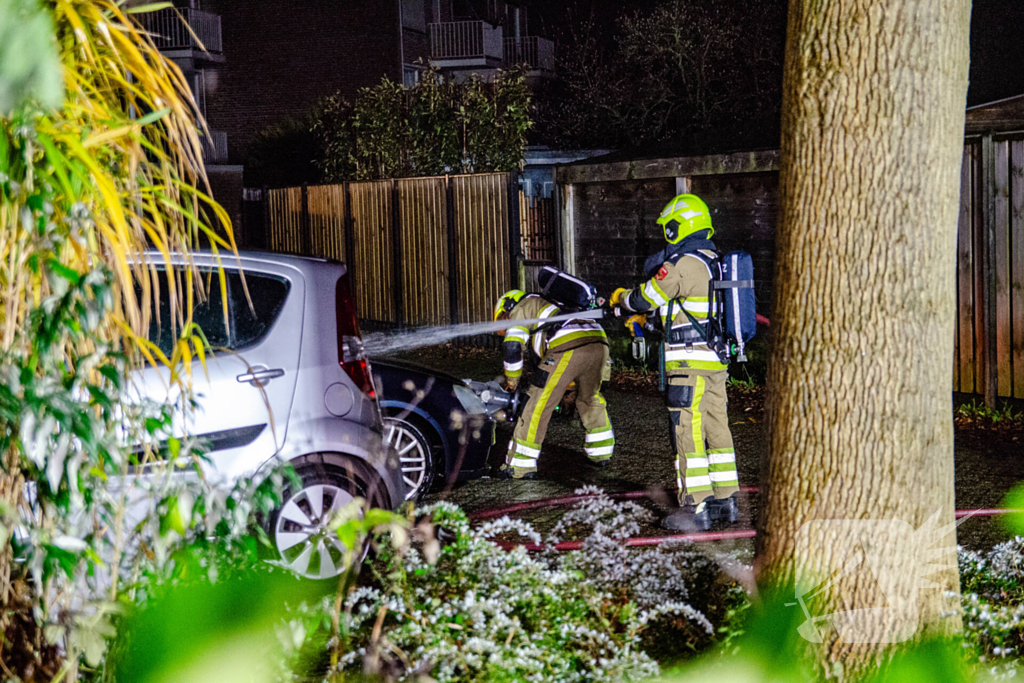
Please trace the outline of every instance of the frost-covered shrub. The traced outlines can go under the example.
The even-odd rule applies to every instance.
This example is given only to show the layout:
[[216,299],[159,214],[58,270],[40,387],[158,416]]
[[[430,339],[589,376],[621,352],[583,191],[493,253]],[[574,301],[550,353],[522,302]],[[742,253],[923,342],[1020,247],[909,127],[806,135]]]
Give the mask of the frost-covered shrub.
[[1020,593],[1024,588],[1024,537],[1018,536],[1013,539],[997,545],[987,555],[985,560],[989,568],[989,574],[995,577],[1004,590]]
[[[428,516],[449,542],[441,548],[415,544],[397,552],[386,546],[373,566],[374,583],[353,589],[345,598],[339,619],[336,669],[378,672],[393,680],[413,680],[421,674],[439,681],[638,681],[658,674],[659,666],[643,649],[642,634],[656,622],[682,621],[706,640],[714,633],[712,623],[688,602],[698,580],[709,583],[715,572],[713,562],[686,547],[626,550],[623,539],[636,533],[646,511],[632,503],[617,503],[598,495],[572,509],[546,540],[524,522],[503,518],[473,528],[461,509],[443,502],[417,511]],[[561,554],[552,552],[531,553],[521,546],[503,552],[493,540],[512,535],[534,544],[582,537],[584,550]]]
[[564,555],[562,561],[583,573],[587,579],[604,590],[623,593],[644,609],[667,603],[703,599],[724,571],[743,566],[735,556],[712,557],[687,542],[666,543],[649,547],[627,547],[625,540],[641,535],[642,524],[653,520],[653,514],[635,502],[616,502],[596,487],[588,486],[577,490],[576,494],[589,494],[595,496],[579,503],[562,517],[552,531],[549,544],[567,540],[580,540],[583,545],[581,552]]
[[1015,677],[1019,668],[1024,638],[1024,538],[1018,537],[1000,544],[987,553],[980,553],[959,548],[958,555],[961,583],[961,600],[965,645],[975,648],[980,663],[989,669],[989,674],[997,678]]

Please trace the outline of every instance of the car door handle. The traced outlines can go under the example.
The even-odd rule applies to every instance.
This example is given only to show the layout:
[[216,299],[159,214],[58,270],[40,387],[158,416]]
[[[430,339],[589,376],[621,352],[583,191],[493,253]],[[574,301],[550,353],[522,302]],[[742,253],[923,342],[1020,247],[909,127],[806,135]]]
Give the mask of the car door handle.
[[285,375],[284,369],[264,369],[254,369],[250,372],[241,374],[236,377],[237,381],[241,383],[248,383],[255,387],[267,384],[270,380],[281,377]]

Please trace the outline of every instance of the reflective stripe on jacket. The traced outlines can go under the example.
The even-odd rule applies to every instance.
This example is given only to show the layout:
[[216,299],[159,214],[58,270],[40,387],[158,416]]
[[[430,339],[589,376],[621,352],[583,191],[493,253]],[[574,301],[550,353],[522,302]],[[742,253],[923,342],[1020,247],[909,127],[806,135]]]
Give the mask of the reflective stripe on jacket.
[[[699,336],[686,312],[700,323],[706,322],[710,314],[709,283],[713,276],[707,262],[695,253],[688,253],[672,261],[666,261],[656,275],[640,287],[625,294],[622,301],[627,309],[637,312],[657,311],[665,326],[666,340],[670,333],[690,337],[686,343],[665,344],[665,358],[668,369],[685,368],[719,370],[727,367]],[[712,259],[718,257],[713,251],[701,250],[700,254]],[[672,301],[677,301],[670,312],[669,306]]]
[[[505,333],[505,343],[519,341],[524,348],[528,345],[538,359],[542,359],[548,351],[560,352],[574,349],[592,343],[607,343],[607,336],[598,322],[587,320],[571,320],[553,327],[540,327],[541,323],[516,324],[516,322],[551,317],[559,314],[559,308],[536,294],[531,294],[521,300],[511,311],[509,317],[510,324]],[[506,359],[505,364],[506,376],[517,376],[522,367],[522,357],[518,359]]]

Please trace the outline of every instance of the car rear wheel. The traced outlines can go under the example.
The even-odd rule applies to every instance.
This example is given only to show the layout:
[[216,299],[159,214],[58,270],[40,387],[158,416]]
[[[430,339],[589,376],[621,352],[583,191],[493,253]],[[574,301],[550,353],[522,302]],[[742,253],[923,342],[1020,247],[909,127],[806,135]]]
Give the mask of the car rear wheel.
[[353,554],[328,527],[336,512],[357,498],[367,498],[365,485],[354,475],[341,468],[321,465],[296,467],[296,472],[301,480],[301,489],[285,489],[282,507],[274,513],[271,528],[273,541],[278,554],[278,564],[307,579],[322,580],[335,578],[347,568],[346,560],[361,559],[366,548],[357,548]]
[[406,500],[415,500],[428,491],[435,477],[433,451],[432,446],[420,430],[408,420],[396,417],[384,417],[383,434],[385,443],[394,447],[399,456],[403,477],[407,488]]

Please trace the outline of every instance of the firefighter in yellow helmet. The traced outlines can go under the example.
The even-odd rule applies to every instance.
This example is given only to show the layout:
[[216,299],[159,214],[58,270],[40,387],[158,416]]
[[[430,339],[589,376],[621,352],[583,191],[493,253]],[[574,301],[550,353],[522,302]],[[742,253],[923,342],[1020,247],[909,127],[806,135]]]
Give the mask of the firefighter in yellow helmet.
[[600,390],[610,371],[608,340],[602,327],[593,320],[583,319],[545,325],[537,320],[559,315],[559,307],[536,294],[527,294],[521,290],[512,290],[500,297],[495,310],[495,320],[507,319],[510,325],[504,332],[504,371],[507,389],[515,391],[522,377],[527,354],[532,354],[537,365],[530,378],[526,405],[516,424],[505,463],[499,473],[502,478],[535,479],[538,460],[550,418],[571,383],[576,382],[578,393],[576,405],[585,430],[585,451],[591,463],[600,467],[607,465],[614,449],[614,433],[608,417],[606,402]]
[[665,330],[664,358],[667,377],[667,398],[677,474],[679,509],[664,520],[665,527],[674,530],[707,529],[715,519],[736,522],[738,483],[735,453],[728,423],[726,391],[727,364],[706,344],[695,326],[707,321],[710,312],[709,283],[712,278],[712,263],[717,256],[716,246],[709,240],[714,232],[708,207],[698,196],[684,193],[675,197],[656,220],[663,230],[667,246],[647,260],[644,270],[650,279],[634,290],[617,289],[609,303],[639,315],[658,314]]

